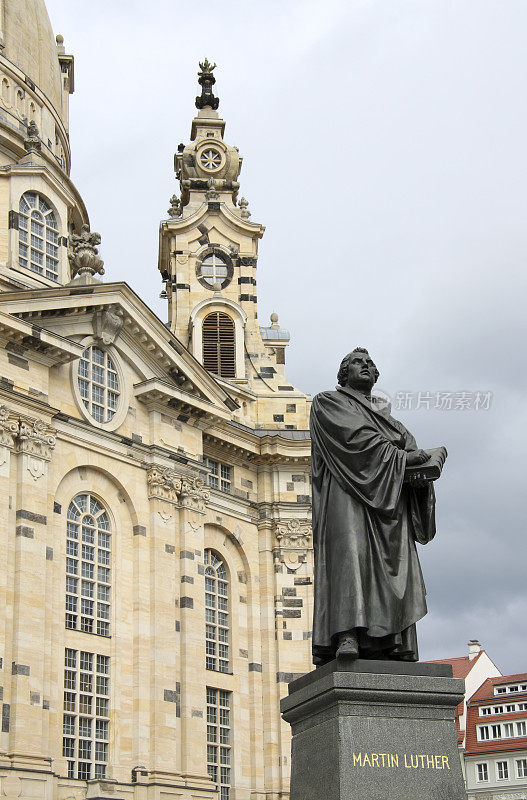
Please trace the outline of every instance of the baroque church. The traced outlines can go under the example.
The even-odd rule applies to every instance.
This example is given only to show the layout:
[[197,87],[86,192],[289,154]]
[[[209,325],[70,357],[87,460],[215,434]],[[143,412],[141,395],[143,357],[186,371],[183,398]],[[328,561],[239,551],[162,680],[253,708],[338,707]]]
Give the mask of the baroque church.
[[251,218],[239,184],[242,161],[238,148],[227,143],[215,93],[214,64],[200,63],[198,96],[188,144],[178,146],[174,165],[180,189],[159,229],[159,268],[168,319],[162,322],[123,280],[123,265],[105,264],[115,281],[107,281],[82,196],[70,180],[69,97],[74,88],[74,64],[60,36],[54,36],[43,0],[0,0],[0,489],[2,496],[0,595],[2,599],[0,665],[0,798],[151,800],[155,799],[274,800],[288,797],[290,729],[280,718],[279,702],[292,678],[311,669],[312,565],[308,418],[311,399],[288,382],[285,365],[289,334],[274,315],[262,326],[257,317],[257,248],[265,227]]

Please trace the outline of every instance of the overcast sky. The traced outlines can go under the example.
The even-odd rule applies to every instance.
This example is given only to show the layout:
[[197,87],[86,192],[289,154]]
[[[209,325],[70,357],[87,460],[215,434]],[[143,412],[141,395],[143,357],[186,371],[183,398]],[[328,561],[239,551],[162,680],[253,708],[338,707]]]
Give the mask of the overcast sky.
[[[450,455],[438,486],[438,537],[420,551],[428,592],[429,614],[419,627],[422,659],[466,655],[468,639],[478,638],[503,673],[527,671],[526,524],[524,458],[527,442],[526,366],[527,168],[527,105],[525,100],[527,5],[524,0],[209,0],[204,2],[116,0],[46,0],[53,26],[75,58],[75,93],[71,99],[72,176],[87,205],[93,230],[101,232],[107,280],[126,280],[164,321],[166,317],[157,265],[158,225],[176,188],[172,158],[179,142],[188,142],[197,92],[197,62],[205,56],[218,63],[216,89],[229,143],[236,144],[244,158],[240,192],[249,200],[253,220],[267,225],[258,263],[259,317],[263,325],[273,310],[293,335],[288,354],[288,379],[310,394],[333,387],[339,359],[356,345],[367,346],[382,373],[377,386],[392,397],[394,415],[406,423],[422,447],[446,444]],[[439,398],[452,408],[435,409]]]

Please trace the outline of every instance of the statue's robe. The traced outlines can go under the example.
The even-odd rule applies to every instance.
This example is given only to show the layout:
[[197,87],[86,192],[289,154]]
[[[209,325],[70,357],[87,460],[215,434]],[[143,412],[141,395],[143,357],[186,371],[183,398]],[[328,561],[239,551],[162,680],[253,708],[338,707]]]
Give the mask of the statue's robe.
[[361,657],[418,659],[415,623],[426,614],[425,588],[415,543],[428,543],[435,535],[435,498],[433,484],[418,488],[410,487],[404,480],[407,451],[418,449],[415,440],[402,424],[374,406],[365,396],[349,387],[338,387],[337,391],[324,392],[314,397],[311,414],[313,505],[313,532],[315,567],[315,587],[313,638],[314,664],[322,663],[334,657],[339,633],[357,628]]

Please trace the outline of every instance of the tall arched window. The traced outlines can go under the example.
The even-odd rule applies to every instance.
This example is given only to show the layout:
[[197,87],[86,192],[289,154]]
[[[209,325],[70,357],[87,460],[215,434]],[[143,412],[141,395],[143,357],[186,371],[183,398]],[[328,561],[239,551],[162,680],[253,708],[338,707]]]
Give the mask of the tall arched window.
[[106,636],[110,635],[110,599],[111,577],[110,569],[111,541],[110,524],[108,515],[100,501],[88,492],[76,496],[69,506],[67,514],[66,565],[66,628]]
[[27,192],[22,195],[19,205],[19,265],[31,270],[52,280],[58,280],[59,255],[59,234],[58,223],[51,207],[45,199],[38,192]]
[[228,580],[226,568],[223,562],[214,551],[207,549],[204,554],[205,564],[205,604],[206,626],[206,669],[229,673],[229,624],[228,601]]
[[236,374],[235,329],[234,322],[229,315],[222,312],[213,312],[204,318],[202,331],[203,353],[203,364],[206,369],[222,377],[233,378]]

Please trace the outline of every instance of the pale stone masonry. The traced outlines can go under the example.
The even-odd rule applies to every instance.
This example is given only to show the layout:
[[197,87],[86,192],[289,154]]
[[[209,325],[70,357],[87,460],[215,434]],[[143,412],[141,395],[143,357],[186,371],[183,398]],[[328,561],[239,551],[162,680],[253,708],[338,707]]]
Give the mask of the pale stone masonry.
[[[200,68],[201,94],[189,144],[175,154],[182,199],[172,197],[168,218],[161,223],[159,265],[168,303],[168,325],[163,324],[125,282],[102,282],[96,235],[89,232],[87,211],[69,177],[68,96],[73,89],[73,57],[66,55],[61,36],[55,42],[43,0],[5,0],[1,3],[0,106],[0,463],[1,521],[0,626],[0,797],[55,800],[197,798],[277,800],[288,795],[290,734],[278,711],[289,680],[310,669],[313,564],[310,520],[309,397],[288,383],[284,354],[290,338],[274,314],[268,326],[257,319],[257,256],[263,226],[251,221],[246,201],[238,198],[239,152],[223,140],[225,124],[218,115],[212,66],[206,62]],[[125,273],[121,264],[105,264],[113,279]]]

